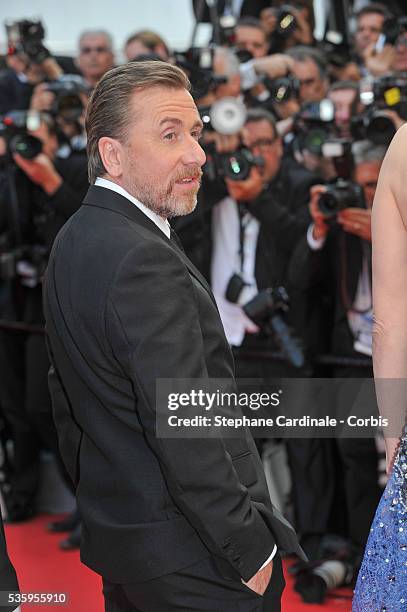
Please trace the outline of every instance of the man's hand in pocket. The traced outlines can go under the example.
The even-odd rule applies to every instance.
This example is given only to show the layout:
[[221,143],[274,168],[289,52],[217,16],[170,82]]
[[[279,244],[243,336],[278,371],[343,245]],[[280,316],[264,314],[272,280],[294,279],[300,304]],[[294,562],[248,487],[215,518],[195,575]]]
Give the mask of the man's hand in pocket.
[[266,590],[270,581],[272,575],[273,565],[272,561],[262,569],[257,572],[248,582],[244,582],[245,585],[254,591],[258,594],[262,596]]

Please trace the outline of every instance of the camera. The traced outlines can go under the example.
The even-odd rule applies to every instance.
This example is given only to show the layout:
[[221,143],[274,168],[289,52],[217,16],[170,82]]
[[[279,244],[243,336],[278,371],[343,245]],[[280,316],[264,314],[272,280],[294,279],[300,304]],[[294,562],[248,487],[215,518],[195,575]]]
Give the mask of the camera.
[[322,193],[318,201],[318,209],[328,218],[333,218],[341,211],[347,208],[352,207],[365,208],[363,190],[360,185],[352,181],[340,177],[333,183],[327,185],[326,192]]
[[175,64],[187,72],[191,85],[191,93],[195,101],[205,97],[209,92],[213,91],[220,85],[227,82],[227,77],[216,76],[213,69],[214,47],[192,47],[184,52],[174,52]]
[[199,106],[198,109],[205,129],[213,130],[224,135],[230,135],[238,133],[245,124],[247,116],[247,110],[243,102],[233,97],[226,97],[217,101],[210,106]]
[[286,4],[288,5],[283,5],[277,9],[275,14],[276,18],[276,24],[275,35],[280,38],[288,38],[295,30],[297,26],[296,18],[294,17],[293,10],[293,6]]
[[267,77],[263,81],[263,83],[270,94],[270,101],[277,104],[284,102],[293,98],[298,99],[299,95],[300,85],[298,79],[290,74],[289,75],[273,80]]
[[273,336],[284,358],[294,367],[299,368],[303,366],[305,361],[303,351],[300,342],[294,336],[281,315],[289,311],[289,300],[288,295],[284,287],[279,287],[275,288],[269,288],[261,290],[255,297],[243,306],[243,310],[250,319],[259,326],[262,332],[268,336]]
[[385,110],[394,110],[403,119],[407,119],[407,73],[400,73],[388,75],[375,79],[372,84],[371,88],[362,92],[360,98],[366,109],[363,114],[357,117],[353,117],[351,121],[351,132],[354,139],[359,140],[367,139],[377,145],[388,145],[392,139],[396,131],[394,124],[392,119],[386,115]]
[[[255,156],[246,147],[239,147],[236,151],[225,153],[218,153],[214,145],[205,145],[205,151],[207,155],[207,160],[203,170],[207,178],[212,181],[218,178],[227,178],[238,181],[245,180],[249,175],[253,164],[260,167],[264,165],[263,157]],[[220,134],[227,135],[237,134],[245,124],[247,116],[247,110],[243,102],[231,97],[226,97],[217,101],[211,106],[202,106],[198,107],[199,112],[205,129],[215,131]]]
[[316,155],[321,156],[323,144],[333,136],[334,132],[334,118],[335,114],[334,105],[330,99],[324,99],[319,102],[304,103],[300,110],[294,117],[294,132],[296,136],[296,144],[300,150],[307,150]]
[[203,170],[206,177],[210,180],[214,180],[217,178],[226,178],[237,181],[242,181],[247,179],[253,166],[263,167],[264,163],[263,157],[255,156],[246,147],[241,147],[233,152],[223,153],[216,152],[215,148],[211,146],[207,148],[207,160]]
[[[299,342],[292,334],[291,330],[280,315],[289,311],[289,297],[283,286],[274,288],[269,287],[260,291],[248,302],[242,306],[244,312],[260,329],[263,334],[267,336],[273,336],[284,357],[295,367],[301,368],[304,364],[304,355]],[[225,294],[226,299],[233,303],[237,303],[245,286],[248,286],[238,274],[234,274],[229,281]]]
[[84,108],[80,94],[88,94],[88,88],[82,77],[75,75],[62,75],[59,80],[47,83],[47,90],[55,94],[55,99],[50,112],[54,115],[69,121],[74,121],[78,120],[82,113]]
[[41,64],[44,60],[50,56],[49,51],[44,47],[43,42],[45,31],[41,21],[25,20],[9,22],[5,23],[6,32],[9,46],[9,54],[18,53],[24,53],[33,63]]
[[0,117],[0,136],[5,139],[7,146],[7,154],[3,159],[3,161],[10,159],[13,153],[17,153],[26,159],[30,160],[35,158],[42,150],[42,144],[40,140],[28,133],[34,131],[40,127],[41,121],[40,113],[33,111],[25,111],[17,110],[11,111],[2,117]]

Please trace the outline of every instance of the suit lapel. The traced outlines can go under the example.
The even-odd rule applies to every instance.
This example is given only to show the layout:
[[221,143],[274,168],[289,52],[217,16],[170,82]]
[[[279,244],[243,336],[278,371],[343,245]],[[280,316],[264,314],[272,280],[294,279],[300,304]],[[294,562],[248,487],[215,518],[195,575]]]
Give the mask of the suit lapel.
[[116,213],[124,216],[151,232],[171,246],[181,258],[191,274],[194,276],[207,292],[215,305],[216,303],[209,285],[203,276],[193,264],[182,249],[175,240],[170,240],[154,222],[150,219],[135,205],[125,197],[110,189],[93,185],[89,189],[83,201],[83,204],[108,209]]

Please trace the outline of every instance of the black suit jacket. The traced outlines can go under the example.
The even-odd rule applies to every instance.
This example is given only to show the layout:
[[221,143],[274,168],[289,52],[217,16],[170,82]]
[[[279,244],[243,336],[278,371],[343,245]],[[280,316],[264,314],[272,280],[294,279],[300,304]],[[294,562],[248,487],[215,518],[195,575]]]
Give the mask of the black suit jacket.
[[[367,256],[369,270],[371,265],[371,249],[370,244],[351,234],[342,231],[337,225],[330,230],[325,244],[322,249],[313,252],[308,245],[306,236],[299,243],[291,261],[289,275],[291,283],[307,294],[308,306],[307,318],[308,322],[317,318],[319,330],[314,329],[312,333],[314,337],[315,352],[322,352],[329,351],[338,356],[361,357],[353,348],[354,338],[348,323],[347,314],[355,299],[359,277],[362,270],[363,256]],[[320,324],[325,321],[331,328],[327,329]],[[324,342],[318,335],[328,339],[328,343]]]
[[47,328],[52,364],[50,386],[61,451],[67,468],[77,486],[78,505],[83,521],[82,561],[113,582],[137,582],[172,572],[211,554],[225,559],[245,580],[252,576],[269,555],[275,542],[284,550],[301,553],[291,526],[272,509],[259,456],[248,430],[240,439],[166,439],[155,437],[155,387],[157,378],[233,378],[233,361],[209,286],[175,243],[168,240],[158,227],[127,199],[102,187],[91,187],[80,210],[68,221],[57,238],[49,262],[44,293]]

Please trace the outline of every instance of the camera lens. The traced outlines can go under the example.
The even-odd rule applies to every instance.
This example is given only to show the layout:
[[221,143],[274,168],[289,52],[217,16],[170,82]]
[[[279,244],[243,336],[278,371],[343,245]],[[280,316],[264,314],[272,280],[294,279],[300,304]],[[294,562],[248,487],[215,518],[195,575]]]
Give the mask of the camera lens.
[[320,210],[324,215],[328,216],[332,216],[336,215],[339,210],[339,203],[337,198],[335,194],[331,192],[327,191],[326,193],[321,194],[318,202],[318,206]]
[[33,136],[26,134],[18,134],[11,139],[9,146],[11,153],[18,153],[22,157],[29,160],[33,159],[42,152],[42,145],[41,141]]
[[236,151],[231,154],[226,154],[221,156],[221,162],[222,172],[224,176],[230,179],[238,181],[241,180],[245,180],[248,176],[250,172],[250,164],[248,159],[241,151]]
[[373,113],[366,127],[366,137],[372,142],[377,145],[389,145],[396,131],[395,125],[390,117],[379,111]]

